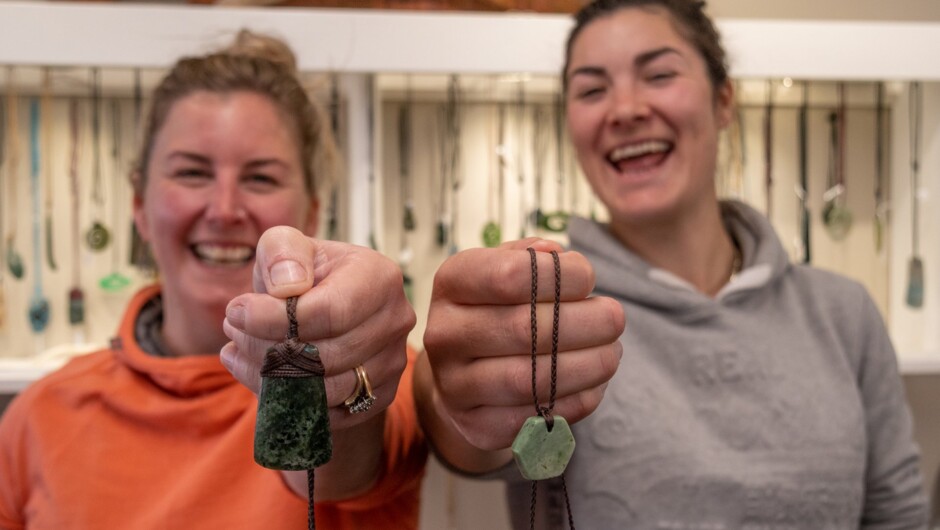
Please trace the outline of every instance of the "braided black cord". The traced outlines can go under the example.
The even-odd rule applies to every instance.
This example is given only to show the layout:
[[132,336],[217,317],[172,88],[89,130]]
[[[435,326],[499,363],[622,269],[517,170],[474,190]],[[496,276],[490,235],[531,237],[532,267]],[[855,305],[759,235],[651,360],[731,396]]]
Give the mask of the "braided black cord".
[[[315,515],[314,487],[315,473],[315,469],[311,469],[307,471],[309,500],[308,503],[308,530],[316,530]],[[569,513],[570,515],[570,508]]]

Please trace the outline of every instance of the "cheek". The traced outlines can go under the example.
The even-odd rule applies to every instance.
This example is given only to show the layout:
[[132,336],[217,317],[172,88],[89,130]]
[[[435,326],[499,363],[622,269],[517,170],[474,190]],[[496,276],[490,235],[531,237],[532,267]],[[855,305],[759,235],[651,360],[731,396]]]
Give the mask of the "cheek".
[[253,214],[262,232],[268,228],[282,225],[291,226],[304,232],[310,205],[310,199],[306,193],[298,192],[280,194],[276,197],[269,197],[270,200],[260,201],[253,209]]

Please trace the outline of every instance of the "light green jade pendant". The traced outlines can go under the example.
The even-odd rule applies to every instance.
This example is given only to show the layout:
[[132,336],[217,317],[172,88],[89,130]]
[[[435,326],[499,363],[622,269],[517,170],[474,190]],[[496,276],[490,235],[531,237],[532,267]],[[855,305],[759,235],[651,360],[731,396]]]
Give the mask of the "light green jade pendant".
[[542,480],[556,477],[563,474],[573,454],[575,447],[575,439],[566,420],[560,416],[554,415],[553,428],[549,430],[546,420],[540,416],[532,416],[526,420],[516,437],[512,445],[514,459],[523,477],[529,480]]

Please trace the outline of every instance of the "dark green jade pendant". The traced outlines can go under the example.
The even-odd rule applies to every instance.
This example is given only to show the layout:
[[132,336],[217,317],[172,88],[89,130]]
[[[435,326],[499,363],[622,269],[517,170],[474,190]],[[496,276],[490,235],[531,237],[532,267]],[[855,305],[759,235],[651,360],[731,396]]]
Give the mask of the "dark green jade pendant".
[[[258,408],[254,447],[254,458],[257,463],[267,468],[281,470],[310,470],[329,461],[332,454],[332,443],[325,387],[322,375],[265,375],[266,370],[262,368],[262,384]],[[319,356],[316,346],[295,342],[296,356],[313,359],[319,364]],[[267,357],[277,357],[279,347],[283,348],[284,342],[268,349]]]
[[512,444],[512,450],[515,461],[523,477],[529,480],[540,480],[557,477],[563,474],[573,454],[575,447],[575,439],[566,420],[562,417],[555,415],[551,430],[542,416],[530,416],[523,425]]

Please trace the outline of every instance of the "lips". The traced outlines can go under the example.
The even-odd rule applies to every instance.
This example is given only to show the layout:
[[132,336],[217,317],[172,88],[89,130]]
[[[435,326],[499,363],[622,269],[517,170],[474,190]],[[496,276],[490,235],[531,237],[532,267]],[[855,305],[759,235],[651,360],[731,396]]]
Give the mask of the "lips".
[[242,266],[251,262],[254,257],[255,251],[254,247],[246,245],[234,244],[224,244],[201,243],[192,245],[192,251],[197,258],[204,263],[214,266],[235,267]]
[[619,147],[610,152],[607,157],[608,162],[620,172],[626,172],[643,170],[651,168],[661,163],[671,151],[673,146],[670,142],[659,140],[647,140]]

